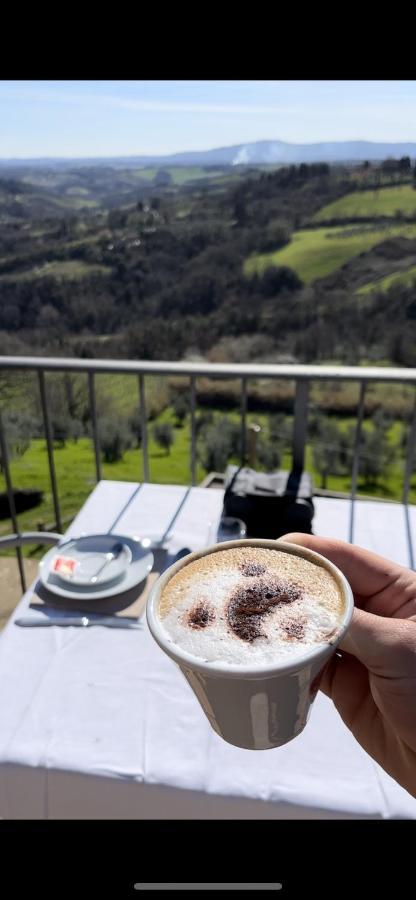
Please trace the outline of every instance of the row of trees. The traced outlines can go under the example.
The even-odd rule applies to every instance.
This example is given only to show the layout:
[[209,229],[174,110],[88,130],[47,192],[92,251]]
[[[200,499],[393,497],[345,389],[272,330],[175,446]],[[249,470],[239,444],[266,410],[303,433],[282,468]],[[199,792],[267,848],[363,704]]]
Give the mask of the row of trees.
[[[321,477],[320,488],[327,489],[329,475],[342,475],[347,476],[351,474],[356,441],[356,426],[352,425],[346,428],[341,428],[339,422],[328,416],[317,415],[312,418],[309,430],[312,446],[312,454],[314,467]],[[368,426],[362,429],[360,444],[358,448],[360,475],[365,485],[376,485],[382,475],[386,475],[390,467],[398,458],[400,446],[391,442],[389,434],[393,419],[378,409]]]
[[[319,487],[327,489],[330,476],[351,476],[357,429],[354,424],[346,427],[333,417],[317,412],[311,415],[309,426],[309,439],[312,449],[313,468],[319,476]],[[205,471],[224,471],[229,462],[241,460],[242,438],[241,423],[226,415],[216,415],[210,410],[196,415],[197,457]],[[375,487],[382,477],[386,477],[390,468],[404,453],[404,436],[393,443],[390,433],[393,419],[378,409],[362,430],[359,451],[359,472],[362,486]],[[108,463],[114,463],[122,459],[127,449],[142,445],[141,422],[137,414],[128,418],[117,416],[102,416],[98,422],[98,438],[103,460]],[[268,416],[267,426],[261,428],[257,434],[253,464],[258,468],[271,472],[281,467],[284,455],[291,448],[292,422],[283,413]],[[31,438],[43,436],[37,420],[22,413],[15,412],[4,415],[4,421],[10,455],[21,456],[28,450]],[[175,441],[176,429],[183,427],[189,415],[189,405],[186,396],[178,394],[174,403],[175,423],[156,421],[150,431],[154,441],[165,454],[169,454]],[[57,446],[63,447],[68,440],[77,441],[81,434],[91,434],[90,426],[84,427],[80,421],[53,415],[51,422],[54,440]],[[3,472],[3,461],[0,454],[0,472]]]

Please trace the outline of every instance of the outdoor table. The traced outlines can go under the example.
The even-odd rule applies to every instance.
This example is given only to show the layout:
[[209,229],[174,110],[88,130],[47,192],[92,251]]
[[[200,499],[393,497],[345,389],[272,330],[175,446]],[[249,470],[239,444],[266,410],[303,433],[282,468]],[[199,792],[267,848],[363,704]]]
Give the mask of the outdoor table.
[[[0,816],[7,819],[79,819],[342,818],[416,818],[416,800],[394,782],[364,751],[344,725],[330,700],[319,692],[303,734],[281,748],[260,752],[246,751],[227,744],[212,729],[178,667],[159,648],[149,633],[143,611],[145,592],[118,614],[141,611],[144,626],[139,630],[120,630],[97,626],[90,628],[18,628],[13,620],[23,614],[39,615],[28,606],[36,598],[34,584],[18,604],[0,637]],[[103,532],[138,536],[170,534],[169,553],[173,555],[184,546],[195,550],[214,542],[223,502],[223,491],[179,486],[100,481],[73,522],[67,535]],[[398,505],[373,503],[362,513],[356,503],[356,540],[407,565],[403,508]],[[316,532],[347,538],[349,505],[346,501],[317,498]]]

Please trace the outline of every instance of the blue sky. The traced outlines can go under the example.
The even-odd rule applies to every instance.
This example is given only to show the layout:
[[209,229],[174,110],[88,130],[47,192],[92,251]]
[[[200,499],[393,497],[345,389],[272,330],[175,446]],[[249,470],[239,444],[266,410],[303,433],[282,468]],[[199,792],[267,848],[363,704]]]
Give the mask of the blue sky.
[[200,150],[265,139],[279,139],[295,143],[339,140],[416,141],[416,81],[91,81],[0,81],[0,157],[79,156],[102,156],[170,153],[185,150]]

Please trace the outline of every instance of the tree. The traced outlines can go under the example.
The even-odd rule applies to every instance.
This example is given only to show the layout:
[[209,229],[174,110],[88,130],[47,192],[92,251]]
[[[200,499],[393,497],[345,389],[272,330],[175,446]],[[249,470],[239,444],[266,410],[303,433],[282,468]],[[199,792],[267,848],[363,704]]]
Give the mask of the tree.
[[120,209],[116,208],[110,210],[107,215],[107,224],[110,229],[113,230],[119,229],[125,227],[127,220],[127,213]]
[[392,180],[399,170],[399,164],[397,160],[392,158],[388,158],[381,163],[381,169],[384,175],[389,175]]
[[226,467],[230,457],[230,443],[229,436],[218,427],[218,425],[212,424],[203,432],[203,441],[202,446],[199,452],[199,457],[206,472],[215,471],[222,472]]
[[51,419],[51,425],[54,442],[61,448],[65,448],[66,440],[71,436],[71,424],[69,419],[63,414],[55,413]]
[[[9,457],[24,455],[30,444],[30,439],[35,433],[36,424],[32,418],[24,412],[16,411],[7,411],[3,416],[3,429]],[[3,473],[4,469],[4,464],[0,448],[0,472]]]
[[170,172],[166,170],[162,169],[158,169],[154,177],[153,182],[156,186],[161,187],[165,187],[170,186],[173,182],[172,176]]
[[128,425],[131,431],[134,442],[135,447],[140,449],[142,442],[142,425],[141,414],[138,409],[129,417],[128,421]]
[[381,406],[372,414],[372,423],[375,429],[380,431],[386,436],[389,429],[390,429],[393,423],[394,419],[391,413],[385,410]]
[[241,458],[241,428],[238,422],[233,422],[228,416],[221,416],[215,421],[213,421],[202,428],[199,433],[199,441],[200,445],[199,454],[203,467],[207,472],[212,471],[223,471],[231,457]]
[[76,445],[78,441],[84,432],[83,429],[82,422],[77,419],[73,419],[71,422],[71,438]]
[[161,423],[156,423],[153,428],[153,437],[156,443],[169,454],[170,454],[172,443],[173,445],[175,439],[173,429],[171,424],[166,422]]
[[271,471],[279,468],[281,461],[281,450],[278,444],[269,438],[269,440],[262,432],[256,445],[256,454],[259,464],[268,471]]
[[177,427],[182,427],[185,419],[189,411],[189,407],[190,405],[188,396],[182,393],[178,393],[175,397],[172,403],[173,410],[176,418],[176,423]]
[[259,290],[264,297],[272,297],[285,290],[290,291],[295,291],[302,287],[302,282],[296,273],[288,267],[284,266],[280,267],[273,266],[269,266],[263,273],[259,281],[258,286]]
[[214,421],[214,415],[212,411],[206,411],[196,416],[195,421],[195,431],[197,438],[207,427],[212,425]]
[[233,216],[238,226],[242,226],[246,224],[247,216],[247,211],[244,188],[239,187],[236,191],[234,197]]
[[63,375],[63,385],[67,407],[71,419],[76,419],[83,421],[84,417],[88,418],[90,410],[89,407],[89,401],[86,381],[81,374],[68,372]]
[[331,474],[337,474],[339,470],[341,450],[341,436],[340,431],[335,421],[326,417],[320,417],[316,420],[315,427],[315,436],[312,448],[313,462],[316,469],[321,477],[321,488],[326,490],[328,476]]
[[385,428],[373,424],[370,429],[363,429],[362,434],[360,453],[360,460],[359,469],[366,485],[377,484],[381,475],[385,475],[386,471],[393,461],[396,455],[397,449],[395,445],[390,444]]
[[403,175],[406,175],[410,174],[411,170],[411,161],[409,156],[404,156],[399,160],[398,167],[399,173]]
[[126,450],[132,445],[132,435],[125,420],[112,417],[103,417],[98,420],[98,436],[100,448],[105,462],[110,463],[116,462],[122,459]]
[[292,428],[289,420],[284,414],[280,413],[269,416],[268,422],[268,431],[270,440],[275,444],[277,444],[283,451],[290,448],[292,439]]

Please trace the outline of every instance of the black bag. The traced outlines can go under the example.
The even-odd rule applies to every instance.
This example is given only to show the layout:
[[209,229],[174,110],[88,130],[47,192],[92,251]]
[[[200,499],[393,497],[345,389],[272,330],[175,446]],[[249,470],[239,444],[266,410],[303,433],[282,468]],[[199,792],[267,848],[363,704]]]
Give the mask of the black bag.
[[225,471],[225,490],[223,515],[241,518],[246,524],[248,537],[274,539],[292,531],[312,533],[312,523],[314,512],[313,497],[313,485],[311,477],[306,471],[300,473],[280,471],[270,474],[261,473],[247,467],[229,466]]

